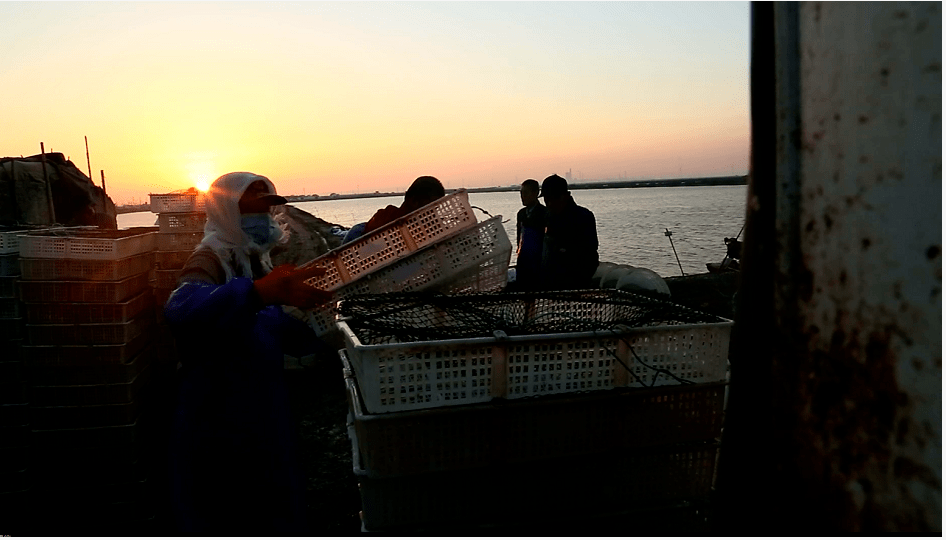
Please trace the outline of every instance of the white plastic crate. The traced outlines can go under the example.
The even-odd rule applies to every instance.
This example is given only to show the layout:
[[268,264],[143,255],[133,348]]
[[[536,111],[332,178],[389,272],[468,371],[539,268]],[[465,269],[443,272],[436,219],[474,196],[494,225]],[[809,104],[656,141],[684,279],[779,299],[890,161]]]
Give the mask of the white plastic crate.
[[[610,389],[617,387],[646,387],[684,384],[681,379],[690,383],[725,382],[731,321],[715,318],[725,322],[653,326],[638,328],[618,327],[613,330],[507,336],[501,332],[493,337],[396,342],[366,345],[344,320],[337,323],[343,337],[369,412],[379,413],[488,402],[494,398],[516,399],[535,396]],[[572,308],[565,304],[548,306],[549,313],[530,312],[533,318],[568,316],[573,309],[589,309],[577,304]]]
[[115,260],[153,251],[155,246],[155,228],[142,227],[123,230],[89,230],[85,231],[57,230],[19,235],[21,258],[53,258],[107,260]]
[[205,213],[201,212],[200,213],[194,212],[178,213],[162,213],[158,215],[158,220],[160,232],[164,233],[185,232],[203,232],[207,219]]
[[66,229],[75,230],[95,230],[97,227],[82,226],[84,227],[69,227],[42,225],[44,226],[15,226],[11,227],[5,226],[0,226],[0,254],[10,254],[19,253],[19,240],[17,236],[31,232],[40,232],[52,230]]
[[150,200],[150,211],[158,214],[167,213],[203,212],[205,208],[205,199],[204,194],[196,191],[188,191],[190,192],[159,194],[149,194]]
[[437,200],[356,240],[343,245],[303,265],[308,266],[315,265],[324,267],[328,270],[325,275],[309,280],[311,285],[327,291],[332,291],[401,260],[419,250],[475,226],[477,221],[468,200],[466,190],[459,190],[454,193]]
[[[511,254],[511,245],[501,221],[503,216],[496,216],[460,233],[443,240],[432,246],[414,253],[363,278],[337,289],[332,301],[323,307],[309,310],[309,324],[319,336],[336,331],[334,304],[341,300],[355,295],[434,290],[447,294],[459,292],[476,291],[486,292],[500,290],[506,286],[507,270]],[[306,283],[316,286],[317,278]]]

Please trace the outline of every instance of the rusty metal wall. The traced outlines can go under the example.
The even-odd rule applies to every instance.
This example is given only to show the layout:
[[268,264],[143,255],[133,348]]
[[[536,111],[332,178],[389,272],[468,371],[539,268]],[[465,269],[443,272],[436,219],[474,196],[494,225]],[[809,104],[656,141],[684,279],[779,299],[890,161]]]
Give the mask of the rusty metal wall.
[[775,302],[781,340],[796,344],[775,352],[775,378],[788,385],[794,417],[791,438],[797,457],[795,472],[814,503],[832,514],[839,529],[851,531],[941,531],[942,323],[941,317],[942,143],[941,120],[941,3],[819,2],[796,5],[796,15],[782,5],[776,12],[776,29],[797,17],[797,44],[778,38],[776,47],[797,48],[797,60],[787,50],[777,52],[777,72],[797,70],[797,83],[784,74],[777,85],[778,127],[776,235],[778,239]]

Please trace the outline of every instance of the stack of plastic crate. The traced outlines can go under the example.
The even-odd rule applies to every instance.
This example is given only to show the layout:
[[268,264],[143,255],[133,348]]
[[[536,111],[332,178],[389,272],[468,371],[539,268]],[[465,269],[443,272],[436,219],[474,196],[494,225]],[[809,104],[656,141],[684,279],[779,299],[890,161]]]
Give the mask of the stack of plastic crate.
[[155,265],[155,279],[154,288],[158,306],[163,306],[176,286],[180,272],[190,255],[202,239],[206,218],[204,199],[203,195],[194,189],[182,192],[150,195],[150,210],[158,215],[159,230],[156,240]]
[[5,522],[14,524],[23,513],[25,497],[29,486],[27,477],[29,442],[28,398],[26,388],[26,375],[19,349],[23,339],[23,308],[18,295],[17,284],[20,275],[18,242],[16,235],[25,230],[18,227],[0,228],[0,349],[4,350],[0,363],[0,517]]
[[[444,300],[429,301],[420,296],[356,298],[376,320],[361,325],[356,310],[342,309],[348,320],[337,322],[347,343],[342,355],[348,394],[354,471],[358,478],[364,528],[375,531],[413,531],[441,527],[468,527],[528,522],[547,524],[562,516],[618,514],[654,505],[705,504],[713,488],[725,406],[726,370],[731,321],[671,304],[671,310],[686,321],[638,327],[605,325],[605,330],[490,335],[422,340],[381,337],[392,318],[410,320],[425,332],[436,326],[462,334],[470,322],[457,307]],[[660,311],[664,302],[619,291],[570,291],[545,298],[540,294],[471,295],[475,312],[508,322],[512,311],[549,327],[583,317],[606,322],[637,316],[646,306]]]
[[458,190],[364,236],[341,246],[303,265],[324,267],[327,273],[306,283],[333,293],[333,300],[322,307],[309,311],[309,324],[319,336],[336,333],[336,302],[357,295],[410,291],[437,291],[447,293],[467,291],[496,291],[505,288],[512,248],[499,216],[478,223],[465,190]]
[[150,502],[146,420],[152,382],[159,366],[152,362],[155,346],[154,296],[148,280],[153,263],[155,227],[123,230],[57,231],[20,235],[20,294],[26,316],[25,342],[20,349],[28,380],[30,439],[30,504],[55,520],[70,523],[78,531],[101,530],[104,525],[141,522],[154,516],[154,504]]

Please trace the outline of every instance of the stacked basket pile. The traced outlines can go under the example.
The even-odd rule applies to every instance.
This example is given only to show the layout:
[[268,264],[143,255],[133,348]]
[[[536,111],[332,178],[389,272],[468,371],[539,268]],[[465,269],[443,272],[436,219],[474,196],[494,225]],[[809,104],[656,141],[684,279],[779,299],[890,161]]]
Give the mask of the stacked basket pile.
[[354,298],[342,303],[339,325],[346,343],[342,356],[348,393],[354,468],[362,497],[362,523],[367,530],[402,531],[442,526],[464,531],[477,526],[530,522],[545,525],[565,517],[618,514],[654,505],[704,504],[713,488],[724,411],[730,321],[665,302],[613,289],[546,293],[513,293],[436,296],[409,294]]
[[149,469],[152,463],[147,450],[145,426],[151,388],[162,364],[155,359],[157,340],[153,292],[148,279],[153,263],[154,227],[124,230],[50,231],[19,236],[20,294],[26,318],[25,337],[20,356],[26,370],[30,448],[29,459],[29,503],[34,511],[40,508],[52,519],[70,524],[75,531],[96,530],[107,524],[144,522],[154,516],[154,503],[150,500]]
[[435,291],[446,293],[469,291],[495,291],[505,288],[512,248],[499,216],[481,222],[477,221],[465,190],[458,190],[370,233],[335,249],[303,265],[324,267],[327,273],[306,283],[333,293],[332,302],[309,312],[309,324],[319,336],[335,333],[336,305],[338,301],[358,295],[411,291]]
[[156,238],[155,267],[155,282],[154,291],[158,306],[164,306],[171,293],[176,287],[181,270],[194,249],[201,242],[206,221],[205,205],[203,195],[194,189],[182,192],[150,195],[150,210],[158,215],[159,231]]
[[20,271],[17,234],[24,230],[20,228],[5,228],[0,231],[0,347],[4,352],[0,362],[0,514],[4,519],[22,512],[28,485],[27,475],[29,448],[28,398],[26,388],[26,373],[19,352],[23,336],[23,310],[17,288]]

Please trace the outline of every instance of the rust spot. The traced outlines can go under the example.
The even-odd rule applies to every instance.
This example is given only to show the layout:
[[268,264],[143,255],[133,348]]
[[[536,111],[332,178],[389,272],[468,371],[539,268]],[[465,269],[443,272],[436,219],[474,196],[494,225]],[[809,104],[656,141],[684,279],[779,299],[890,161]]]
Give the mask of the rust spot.
[[939,245],[932,245],[927,249],[926,254],[927,258],[931,260],[939,256],[941,251]]
[[862,250],[867,250],[871,245],[871,240],[868,238],[863,238],[861,242]]
[[941,65],[939,62],[935,62],[925,67],[923,71],[925,73],[940,73],[941,71]]
[[904,19],[908,17],[908,13],[905,11],[901,11],[894,12],[894,18],[897,19]]
[[829,215],[825,214],[823,217],[825,224],[826,228],[829,229],[831,228],[833,224],[833,220]]
[[885,77],[889,76],[889,70],[886,68],[882,68],[880,72],[881,76]]
[[904,178],[903,172],[897,169],[892,168],[887,171],[888,175],[894,178],[899,180]]
[[841,116],[839,113],[835,113],[833,118],[834,118],[835,121],[839,121],[841,120]]
[[894,284],[893,289],[895,299],[899,300],[902,299],[902,286],[900,282]]
[[815,224],[815,220],[810,220],[807,224],[805,228],[806,232],[810,232],[814,230]]
[[869,117],[865,115],[859,115],[858,118],[858,122],[861,124],[865,124],[869,121]]
[[919,372],[923,370],[923,362],[918,358],[914,357],[911,362],[912,364],[914,369]]
[[869,162],[869,157],[866,155],[862,155],[861,157],[860,155],[859,161],[860,163],[865,164]]
[[847,272],[844,270],[842,270],[839,275],[839,281],[841,285],[845,285],[847,280]]
[[820,131],[815,132],[812,134],[812,138],[816,141],[820,141],[823,137],[825,132],[824,130],[820,130]]
[[[798,292],[799,296],[803,301],[807,302],[812,299],[813,279],[813,275],[811,271],[805,270],[800,273],[798,280]],[[817,333],[817,327],[814,327]]]
[[920,21],[917,25],[915,30],[917,33],[921,32],[927,28],[928,24],[926,20],[925,19]]
[[832,178],[835,183],[838,183],[840,179],[840,175],[839,171],[834,171]]

